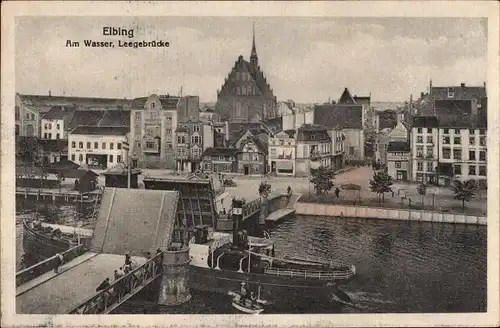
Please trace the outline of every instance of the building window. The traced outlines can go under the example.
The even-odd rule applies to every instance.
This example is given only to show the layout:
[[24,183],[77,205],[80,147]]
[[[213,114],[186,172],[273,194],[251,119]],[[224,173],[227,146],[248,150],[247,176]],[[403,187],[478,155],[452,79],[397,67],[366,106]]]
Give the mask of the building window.
[[349,146],[349,153],[350,155],[354,155],[354,146]]
[[484,137],[480,137],[480,146],[486,146],[486,138]]
[[456,145],[460,145],[461,143],[461,138],[459,137],[454,137],[454,144]]
[[103,146],[100,148],[105,149],[106,149],[106,143],[104,142],[103,141],[101,146]]
[[109,162],[112,163],[113,163],[113,155],[109,155]]
[[473,134],[475,134],[475,130],[473,129],[469,129],[469,134],[475,135]]
[[454,174],[456,175],[460,175],[461,173],[461,165],[454,165]]
[[74,141],[72,141],[72,148],[76,148],[76,142]]
[[476,175],[476,166],[474,165],[469,165],[468,170],[468,174],[470,175],[474,175],[472,176]]
[[454,129],[454,133],[456,134],[460,134],[460,129]]
[[75,154],[72,154],[71,157],[71,159],[74,163],[75,159]]
[[117,149],[122,149],[122,144],[121,143],[117,143]]
[[138,148],[142,147],[141,146],[141,143],[138,141],[135,142],[135,147]]
[[47,139],[48,138],[48,134],[46,133],[44,133],[44,139]]
[[485,135],[485,129],[480,129],[479,132],[480,135]]
[[110,144],[110,148],[111,150],[114,149],[114,143],[111,142]]
[[433,156],[433,147],[427,147],[427,158],[432,158]]
[[479,166],[479,176],[486,176],[487,174],[487,167],[485,166]]
[[141,119],[141,113],[140,112],[136,112],[135,115],[135,119],[136,121],[140,121]]
[[476,152],[474,151],[469,151],[469,160],[474,161],[476,160]]
[[432,145],[433,141],[433,137],[431,136],[427,136],[427,143],[431,143]]
[[416,150],[417,152],[417,157],[423,157],[423,148],[424,150],[423,146],[417,146]]
[[48,138],[51,139],[52,139],[52,134],[50,133],[48,133]]
[[475,137],[469,137],[469,145],[475,145]]
[[121,155],[117,155],[117,162],[120,163],[122,162],[122,156]]
[[417,181],[422,182],[423,180],[423,174],[421,173],[417,173],[416,178],[417,176]]
[[48,123],[48,129],[52,129],[52,124],[50,123]]
[[201,143],[201,137],[197,135],[193,136],[192,135],[191,141],[192,139],[192,143],[198,144]]
[[423,143],[423,137],[421,136],[417,136],[417,143]]
[[401,168],[401,161],[396,161],[395,164],[395,168]]
[[170,143],[166,143],[166,148],[168,149],[172,149],[172,144]]
[[58,132],[56,135],[56,139],[60,139],[60,135]]
[[94,149],[98,149],[98,142],[94,142]]
[[432,128],[427,128],[427,132],[430,133],[432,133]]
[[443,131],[444,134],[449,134],[449,129],[444,129],[444,133]]
[[456,160],[461,160],[462,158],[462,154],[461,149],[453,149],[453,159]]
[[417,171],[423,171],[423,162],[417,162]]
[[446,136],[444,137],[443,138],[443,144],[450,144],[450,137]]
[[443,148],[443,158],[446,159],[450,159],[451,157],[451,149],[449,148]]
[[423,129],[421,128],[417,128],[417,133],[422,133]]
[[83,142],[79,142],[79,148],[82,149],[83,149]]
[[259,154],[253,154],[252,157],[252,161],[259,161],[260,159],[259,158]]
[[427,172],[432,172],[433,170],[433,164],[432,162],[428,162],[427,165]]
[[448,87],[448,98],[453,98],[454,96],[454,90],[451,86],[449,89]]
[[196,132],[200,132],[200,126],[198,125],[194,125],[193,127],[193,131]]
[[146,141],[146,148],[149,149],[154,149],[155,147],[155,143],[152,141]]
[[486,161],[486,152],[484,151],[480,151],[479,154],[479,160],[482,161]]
[[61,129],[60,128],[60,124],[57,124],[56,127],[57,130]]
[[171,129],[167,129],[166,131],[166,135],[171,135],[172,134],[172,130]]
[[89,149],[91,148],[91,143],[89,142],[86,143],[86,148]]

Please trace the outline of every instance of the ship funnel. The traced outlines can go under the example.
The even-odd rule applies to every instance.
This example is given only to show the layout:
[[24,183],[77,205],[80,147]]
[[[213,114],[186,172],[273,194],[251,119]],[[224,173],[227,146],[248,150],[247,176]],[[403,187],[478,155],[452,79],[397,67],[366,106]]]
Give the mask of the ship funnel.
[[242,241],[239,233],[240,233],[242,228],[243,214],[243,209],[244,201],[242,200],[237,199],[233,199],[232,204],[232,209],[233,231],[233,244],[238,246],[242,244]]

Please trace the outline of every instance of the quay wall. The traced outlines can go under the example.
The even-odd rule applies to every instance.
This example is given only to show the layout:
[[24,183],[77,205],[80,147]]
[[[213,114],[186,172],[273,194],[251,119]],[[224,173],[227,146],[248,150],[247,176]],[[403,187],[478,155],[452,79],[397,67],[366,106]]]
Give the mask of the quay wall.
[[324,216],[354,218],[383,219],[393,220],[414,221],[432,222],[456,224],[464,224],[487,225],[487,217],[463,214],[416,210],[378,208],[359,206],[308,203],[300,202],[295,204],[296,215]]

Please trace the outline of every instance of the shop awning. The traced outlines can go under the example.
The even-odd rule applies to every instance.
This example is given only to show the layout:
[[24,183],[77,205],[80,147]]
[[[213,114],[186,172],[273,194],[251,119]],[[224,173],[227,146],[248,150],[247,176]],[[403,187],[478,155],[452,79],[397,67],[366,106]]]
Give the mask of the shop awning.
[[293,170],[293,163],[286,161],[280,161],[276,163],[277,170]]

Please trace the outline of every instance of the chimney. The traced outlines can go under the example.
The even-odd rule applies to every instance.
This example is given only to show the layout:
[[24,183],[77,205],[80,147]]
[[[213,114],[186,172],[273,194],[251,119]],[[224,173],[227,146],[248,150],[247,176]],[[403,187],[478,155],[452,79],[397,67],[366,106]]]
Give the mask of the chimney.
[[50,89],[48,93],[49,97],[51,96],[51,92]]
[[429,94],[432,94],[432,79],[430,79],[429,84]]
[[462,89],[463,88],[465,88],[465,84],[463,81],[461,84]]
[[485,89],[486,87],[486,82],[483,82],[483,85]]

